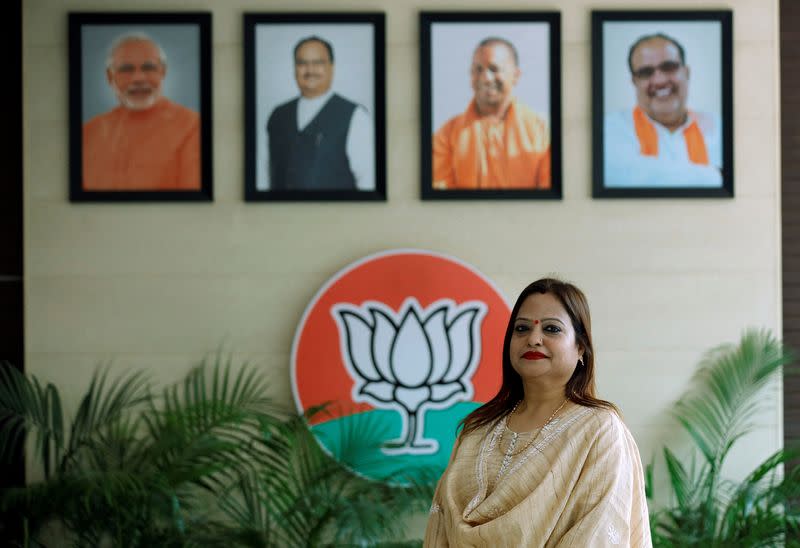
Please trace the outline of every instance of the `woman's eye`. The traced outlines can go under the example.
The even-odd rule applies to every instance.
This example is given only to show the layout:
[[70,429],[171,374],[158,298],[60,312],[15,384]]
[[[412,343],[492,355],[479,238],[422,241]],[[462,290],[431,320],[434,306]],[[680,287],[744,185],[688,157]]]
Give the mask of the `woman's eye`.
[[549,325],[544,327],[545,332],[552,333],[559,333],[562,331],[561,328],[555,325]]
[[517,332],[524,332],[528,330],[529,329],[527,325],[523,324],[519,324],[515,326],[514,330]]

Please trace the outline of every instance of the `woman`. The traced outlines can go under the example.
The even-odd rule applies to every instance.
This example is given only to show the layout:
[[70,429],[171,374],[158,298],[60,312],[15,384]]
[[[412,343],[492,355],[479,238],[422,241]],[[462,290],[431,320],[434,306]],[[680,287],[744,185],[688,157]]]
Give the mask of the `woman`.
[[583,293],[571,284],[550,278],[536,281],[524,289],[514,305],[504,339],[502,385],[495,398],[466,416],[449,464],[437,487],[426,532],[425,546],[490,547],[548,547],[651,546],[648,515],[644,491],[642,467],[637,446],[612,403],[595,398],[594,359],[588,303]]

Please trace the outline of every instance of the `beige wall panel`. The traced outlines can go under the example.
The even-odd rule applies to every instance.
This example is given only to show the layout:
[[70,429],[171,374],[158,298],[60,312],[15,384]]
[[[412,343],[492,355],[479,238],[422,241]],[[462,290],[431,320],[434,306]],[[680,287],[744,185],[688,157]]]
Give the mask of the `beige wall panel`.
[[65,208],[68,197],[69,176],[68,169],[68,129],[65,121],[32,121],[28,126],[32,129],[24,136],[23,149],[30,151],[34,160],[27,165],[25,179],[26,184],[25,191],[29,199],[38,203],[49,201],[61,208]]
[[590,61],[591,47],[587,42],[566,42],[562,40],[562,96],[563,100],[562,109],[562,122],[565,126],[576,123],[580,123],[582,127],[591,124],[592,95],[592,77]]
[[[61,122],[66,126],[69,112],[68,95],[68,69],[68,56],[66,47],[46,47],[23,47],[24,66],[23,71],[25,81],[23,86],[24,92],[24,103],[27,120],[32,121]],[[66,26],[66,16],[64,16],[64,26]]]
[[[753,108],[746,117],[737,118],[735,128],[734,151],[744,151],[734,156],[734,183],[736,197],[747,203],[754,199],[770,198],[777,201],[780,194],[779,157],[780,145],[779,130],[779,120],[767,113],[761,118],[757,118],[760,108]],[[775,260],[780,258],[779,252]]]
[[563,202],[505,202],[489,207],[480,203],[432,203],[423,209],[409,206],[380,204],[251,204],[204,204],[105,205],[43,202],[29,212],[28,272],[32,276],[67,275],[104,275],[172,273],[332,272],[363,255],[391,247],[421,247],[455,254],[482,270],[528,272],[550,267],[565,270],[584,270],[589,264],[597,272],[663,272],[760,270],[777,267],[778,244],[769,212],[775,204],[769,199],[662,202],[646,207],[647,201],[573,201],[569,207]]
[[[746,42],[767,41],[777,46],[777,41],[772,38],[777,38],[778,28],[778,10],[775,2],[766,3],[761,0],[740,0],[730,6],[735,8],[735,15],[733,23],[733,37],[738,42]],[[771,61],[777,62],[776,58],[770,57]],[[707,9],[715,9],[713,6]]]
[[232,123],[224,121],[215,125],[215,134],[220,135],[220,143],[215,143],[214,152],[214,200],[221,205],[238,207],[243,201],[244,193],[244,137],[238,129],[234,132]]
[[[415,136],[419,140],[420,124],[420,108],[419,53],[416,47],[412,48],[407,45],[397,45],[387,44],[386,55],[387,74],[386,79],[386,116],[389,127],[405,126],[410,123],[413,127],[413,131],[409,127],[409,133],[401,132],[407,136]],[[465,68],[465,78],[467,77]]]
[[[735,119],[750,118],[758,118],[772,125],[776,125],[778,106],[778,57],[777,28],[774,36],[766,36],[762,41],[741,43],[734,34],[733,54],[734,58],[734,83],[733,88]],[[738,149],[737,158],[745,158],[746,151]],[[773,130],[774,138],[779,139],[777,131]],[[775,161],[770,156],[770,162]],[[735,131],[740,131],[734,126]]]
[[397,130],[387,136],[387,197],[393,208],[402,207],[419,202],[420,190],[420,130],[419,123],[415,120],[402,119],[391,125]]
[[[59,4],[55,2],[46,0],[29,0],[22,3],[23,13],[23,23],[27,31],[23,36],[24,45],[23,50],[26,69],[30,67],[25,46],[58,46],[65,54],[66,48],[68,31],[66,15],[67,11],[79,11],[87,8],[87,4],[73,2],[69,4]],[[64,69],[66,73],[66,65]]]
[[[215,82],[226,82],[224,86],[216,85],[213,88],[214,128],[216,136],[221,126],[231,133],[240,134],[244,119],[244,73],[243,46],[239,43],[218,45],[214,43],[213,54],[213,74]],[[219,140],[215,139],[215,146]],[[243,162],[243,153],[240,162]],[[243,141],[243,136],[238,138]],[[243,143],[237,143],[241,147]]]
[[[725,274],[694,272],[648,276],[638,275],[594,276],[583,283],[590,298],[594,316],[594,336],[598,347],[605,351],[650,352],[673,351],[677,350],[702,352],[725,342],[737,342],[742,331],[749,327],[767,327],[779,332],[779,326],[774,316],[774,308],[768,300],[779,298],[778,290],[763,283],[766,274],[761,271]],[[634,350],[631,344],[632,339],[637,341]]]
[[[455,256],[483,271],[512,302],[522,287],[543,274],[556,273],[576,282],[588,294],[593,310],[600,394],[621,405],[646,461],[665,443],[680,438],[666,411],[685,388],[704,350],[737,339],[745,327],[768,327],[780,333],[779,146],[777,0],[732,0],[719,9],[734,9],[736,199],[656,200],[591,200],[591,72],[590,11],[599,7],[588,0],[535,4],[510,0],[491,9],[562,12],[563,201],[420,201],[419,11],[477,11],[490,9],[483,0],[441,0],[426,2],[353,0],[331,4],[329,0],[234,0],[89,1],[25,0],[24,5],[24,107],[26,343],[27,370],[62,387],[71,406],[101,360],[113,360],[112,372],[143,366],[161,383],[181,377],[194,362],[222,344],[239,358],[252,358],[272,379],[270,394],[289,404],[289,355],[297,322],[319,287],[341,268],[370,253],[397,247],[425,248]],[[213,11],[214,204],[68,204],[67,11],[129,11]],[[244,203],[243,198],[244,163],[243,12],[329,10],[387,12],[387,203]],[[768,405],[758,417],[759,429],[747,442],[762,453],[736,454],[729,470],[736,475],[781,444],[782,428],[780,387],[765,391]],[[684,0],[632,4],[629,0],[609,0],[601,9],[718,9]]]
[[592,151],[591,130],[587,131],[589,119],[565,119],[562,125],[562,133],[564,145],[562,152],[563,177],[562,194],[565,200],[587,201],[591,199],[592,191]]

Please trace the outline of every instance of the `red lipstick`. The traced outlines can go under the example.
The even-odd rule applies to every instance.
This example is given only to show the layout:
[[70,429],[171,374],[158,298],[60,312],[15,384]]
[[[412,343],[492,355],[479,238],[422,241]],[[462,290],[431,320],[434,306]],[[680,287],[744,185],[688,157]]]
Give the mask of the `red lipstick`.
[[529,351],[522,355],[523,359],[531,360],[536,360],[545,359],[547,356],[540,352],[531,351]]

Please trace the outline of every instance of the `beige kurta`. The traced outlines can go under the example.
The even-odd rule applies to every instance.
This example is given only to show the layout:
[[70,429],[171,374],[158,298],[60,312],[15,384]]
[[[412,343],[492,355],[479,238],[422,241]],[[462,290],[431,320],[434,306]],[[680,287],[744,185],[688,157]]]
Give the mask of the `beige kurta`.
[[628,429],[615,412],[572,405],[542,430],[520,435],[511,451],[515,454],[504,468],[502,462],[513,436],[504,419],[495,426],[481,428],[462,438],[450,464],[440,480],[431,509],[424,547],[603,547],[607,546],[650,547],[651,542],[641,462],[638,449]]

